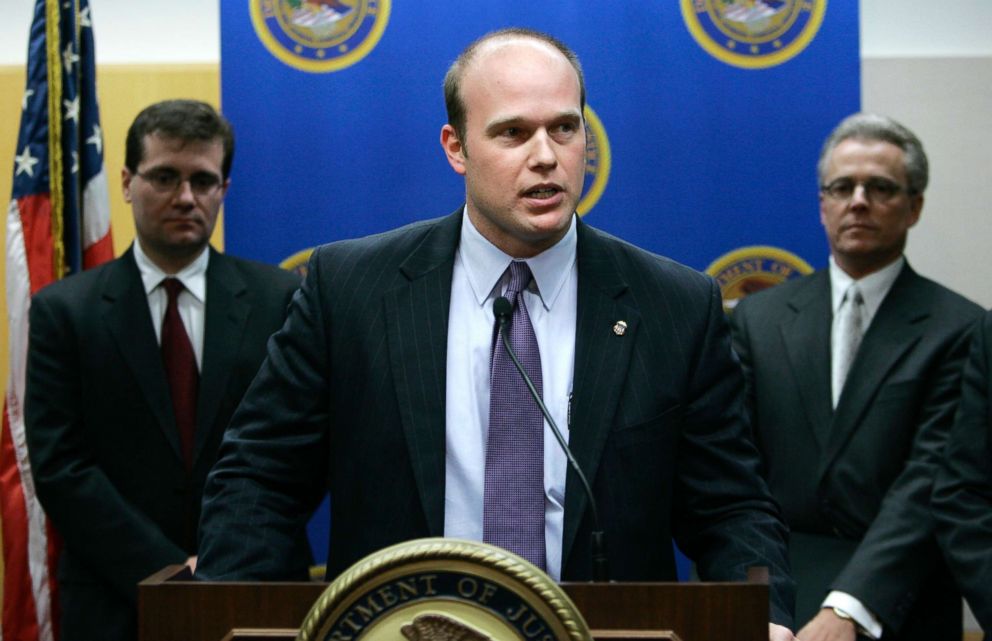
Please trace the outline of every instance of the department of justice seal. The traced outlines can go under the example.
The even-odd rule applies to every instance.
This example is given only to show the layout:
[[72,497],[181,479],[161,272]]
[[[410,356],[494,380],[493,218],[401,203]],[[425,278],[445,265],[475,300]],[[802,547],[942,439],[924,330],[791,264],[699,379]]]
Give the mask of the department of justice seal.
[[722,62],[739,67],[752,69],[769,67],[784,63],[798,54],[811,42],[823,21],[827,0],[681,0],[683,18],[692,36],[703,49]]
[[609,141],[604,127],[598,116],[587,104],[583,111],[586,131],[586,164],[583,194],[577,206],[577,211],[580,216],[584,216],[596,205],[606,188],[611,168],[611,153]]
[[387,25],[391,7],[391,0],[250,0],[250,14],[256,34],[271,54],[291,67],[309,72],[327,72],[338,71],[354,64],[366,56],[378,43]]
[[282,269],[296,273],[302,278],[306,276],[309,259],[315,248],[311,247],[299,251],[281,261],[279,265]]
[[516,639],[538,641],[593,641],[588,628],[571,599],[548,575],[525,560],[500,548],[482,543],[455,539],[436,538],[408,541],[376,552],[358,562],[335,579],[312,607],[300,628],[298,641],[434,641],[441,639],[480,641]]
[[799,256],[785,250],[769,246],[748,246],[727,253],[715,260],[704,271],[716,280],[721,290],[725,312],[730,313],[744,297],[788,280],[801,277],[812,272],[813,268]]

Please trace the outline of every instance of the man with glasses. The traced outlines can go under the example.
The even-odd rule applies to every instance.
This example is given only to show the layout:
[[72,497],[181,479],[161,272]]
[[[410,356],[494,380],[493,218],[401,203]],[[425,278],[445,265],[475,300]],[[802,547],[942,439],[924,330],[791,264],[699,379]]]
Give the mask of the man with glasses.
[[862,637],[889,639],[961,639],[961,600],[937,548],[929,505],[930,488],[959,397],[960,373],[979,306],[914,272],[903,255],[908,231],[920,219],[929,168],[921,142],[907,128],[887,117],[858,113],[842,121],[826,140],[818,165],[820,212],[830,251],[829,268],[749,297],[736,308],[732,319],[735,347],[744,365],[754,433],[763,457],[765,475],[791,529],[790,558],[798,589],[796,621],[803,641]]
[[136,639],[137,582],[166,565],[185,562],[194,567],[202,488],[227,422],[262,361],[268,336],[280,327],[299,278],[278,268],[219,254],[208,245],[228,185],[234,144],[230,126],[210,105],[196,101],[174,100],[153,104],[138,115],[127,133],[125,168],[121,171],[124,199],[132,205],[137,240],[120,258],[42,289],[32,300],[26,388],[26,434],[37,494],[64,543],[58,569],[62,639]]

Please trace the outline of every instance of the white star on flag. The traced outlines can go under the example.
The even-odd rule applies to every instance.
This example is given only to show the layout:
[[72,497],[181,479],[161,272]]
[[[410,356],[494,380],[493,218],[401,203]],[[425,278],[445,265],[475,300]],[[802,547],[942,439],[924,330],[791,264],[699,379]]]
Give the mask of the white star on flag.
[[79,61],[79,57],[72,49],[72,44],[70,41],[67,45],[63,53],[63,59],[66,73],[71,73],[73,64]]
[[33,96],[35,92],[34,89],[26,89],[23,96],[22,101],[22,111],[26,111],[28,102],[31,96]]
[[72,162],[71,173],[74,174],[78,173],[79,167],[79,156],[77,151],[71,151],[72,158]]
[[32,156],[30,150],[30,146],[26,146],[20,155],[15,156],[16,167],[15,172],[15,176],[25,172],[32,178],[34,165],[38,163],[39,159]]
[[94,124],[93,131],[92,135],[86,139],[86,144],[93,144],[96,148],[98,154],[102,153],[102,133],[99,124]]
[[70,100],[63,100],[66,111],[65,120],[68,121],[74,121],[78,123],[79,113],[79,100],[78,96]]
[[90,7],[86,6],[80,13],[80,27],[91,27],[92,25],[90,17]]

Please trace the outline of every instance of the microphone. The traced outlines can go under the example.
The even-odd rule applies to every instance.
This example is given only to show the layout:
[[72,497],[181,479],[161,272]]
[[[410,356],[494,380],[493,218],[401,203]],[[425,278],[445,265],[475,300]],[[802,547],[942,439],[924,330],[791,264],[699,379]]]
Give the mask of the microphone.
[[567,459],[570,466],[579,479],[589,502],[595,528],[591,534],[592,564],[593,580],[597,582],[609,582],[608,561],[605,546],[605,536],[600,520],[596,501],[587,478],[574,457],[568,445],[530,378],[519,361],[506,335],[506,326],[512,315],[512,305],[506,297],[500,296],[493,302],[493,312],[498,321],[500,338],[516,368],[523,378],[531,395],[543,414]]

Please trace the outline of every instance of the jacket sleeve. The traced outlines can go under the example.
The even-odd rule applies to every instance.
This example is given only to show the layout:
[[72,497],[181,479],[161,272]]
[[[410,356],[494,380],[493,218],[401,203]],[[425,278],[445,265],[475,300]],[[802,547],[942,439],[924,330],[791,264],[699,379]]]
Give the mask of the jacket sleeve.
[[916,413],[917,424],[910,452],[901,471],[887,491],[877,515],[871,523],[852,557],[831,586],[858,599],[890,629],[898,630],[916,603],[917,598],[941,560],[935,537],[935,522],[930,511],[930,494],[960,396],[961,371],[971,338],[971,323],[963,323],[944,337],[943,348],[927,372],[920,372],[928,381],[918,389],[926,390]]
[[705,580],[743,580],[751,566],[765,566],[769,569],[770,583],[771,621],[792,627],[796,592],[786,555],[787,531],[778,508],[759,470],[759,455],[753,441],[745,407],[745,387],[740,365],[731,348],[730,332],[722,308],[719,288],[712,282],[708,327],[690,383],[689,403],[684,414],[683,436],[679,444],[679,488],[675,534],[677,543],[697,564],[700,576]]
[[962,395],[954,426],[942,460],[932,497],[932,506],[937,522],[937,534],[945,557],[980,624],[987,630],[992,630],[992,501],[992,410],[990,406],[992,391],[992,313],[988,313],[977,331],[963,377]]
[[206,481],[200,524],[196,578],[208,580],[307,580],[308,567],[299,561],[298,543],[305,538],[305,525],[327,490],[328,423],[329,419],[328,380],[330,358],[323,313],[319,249],[310,261],[306,280],[291,302],[285,326],[269,340],[266,358],[233,417],[220,447],[217,460]]

